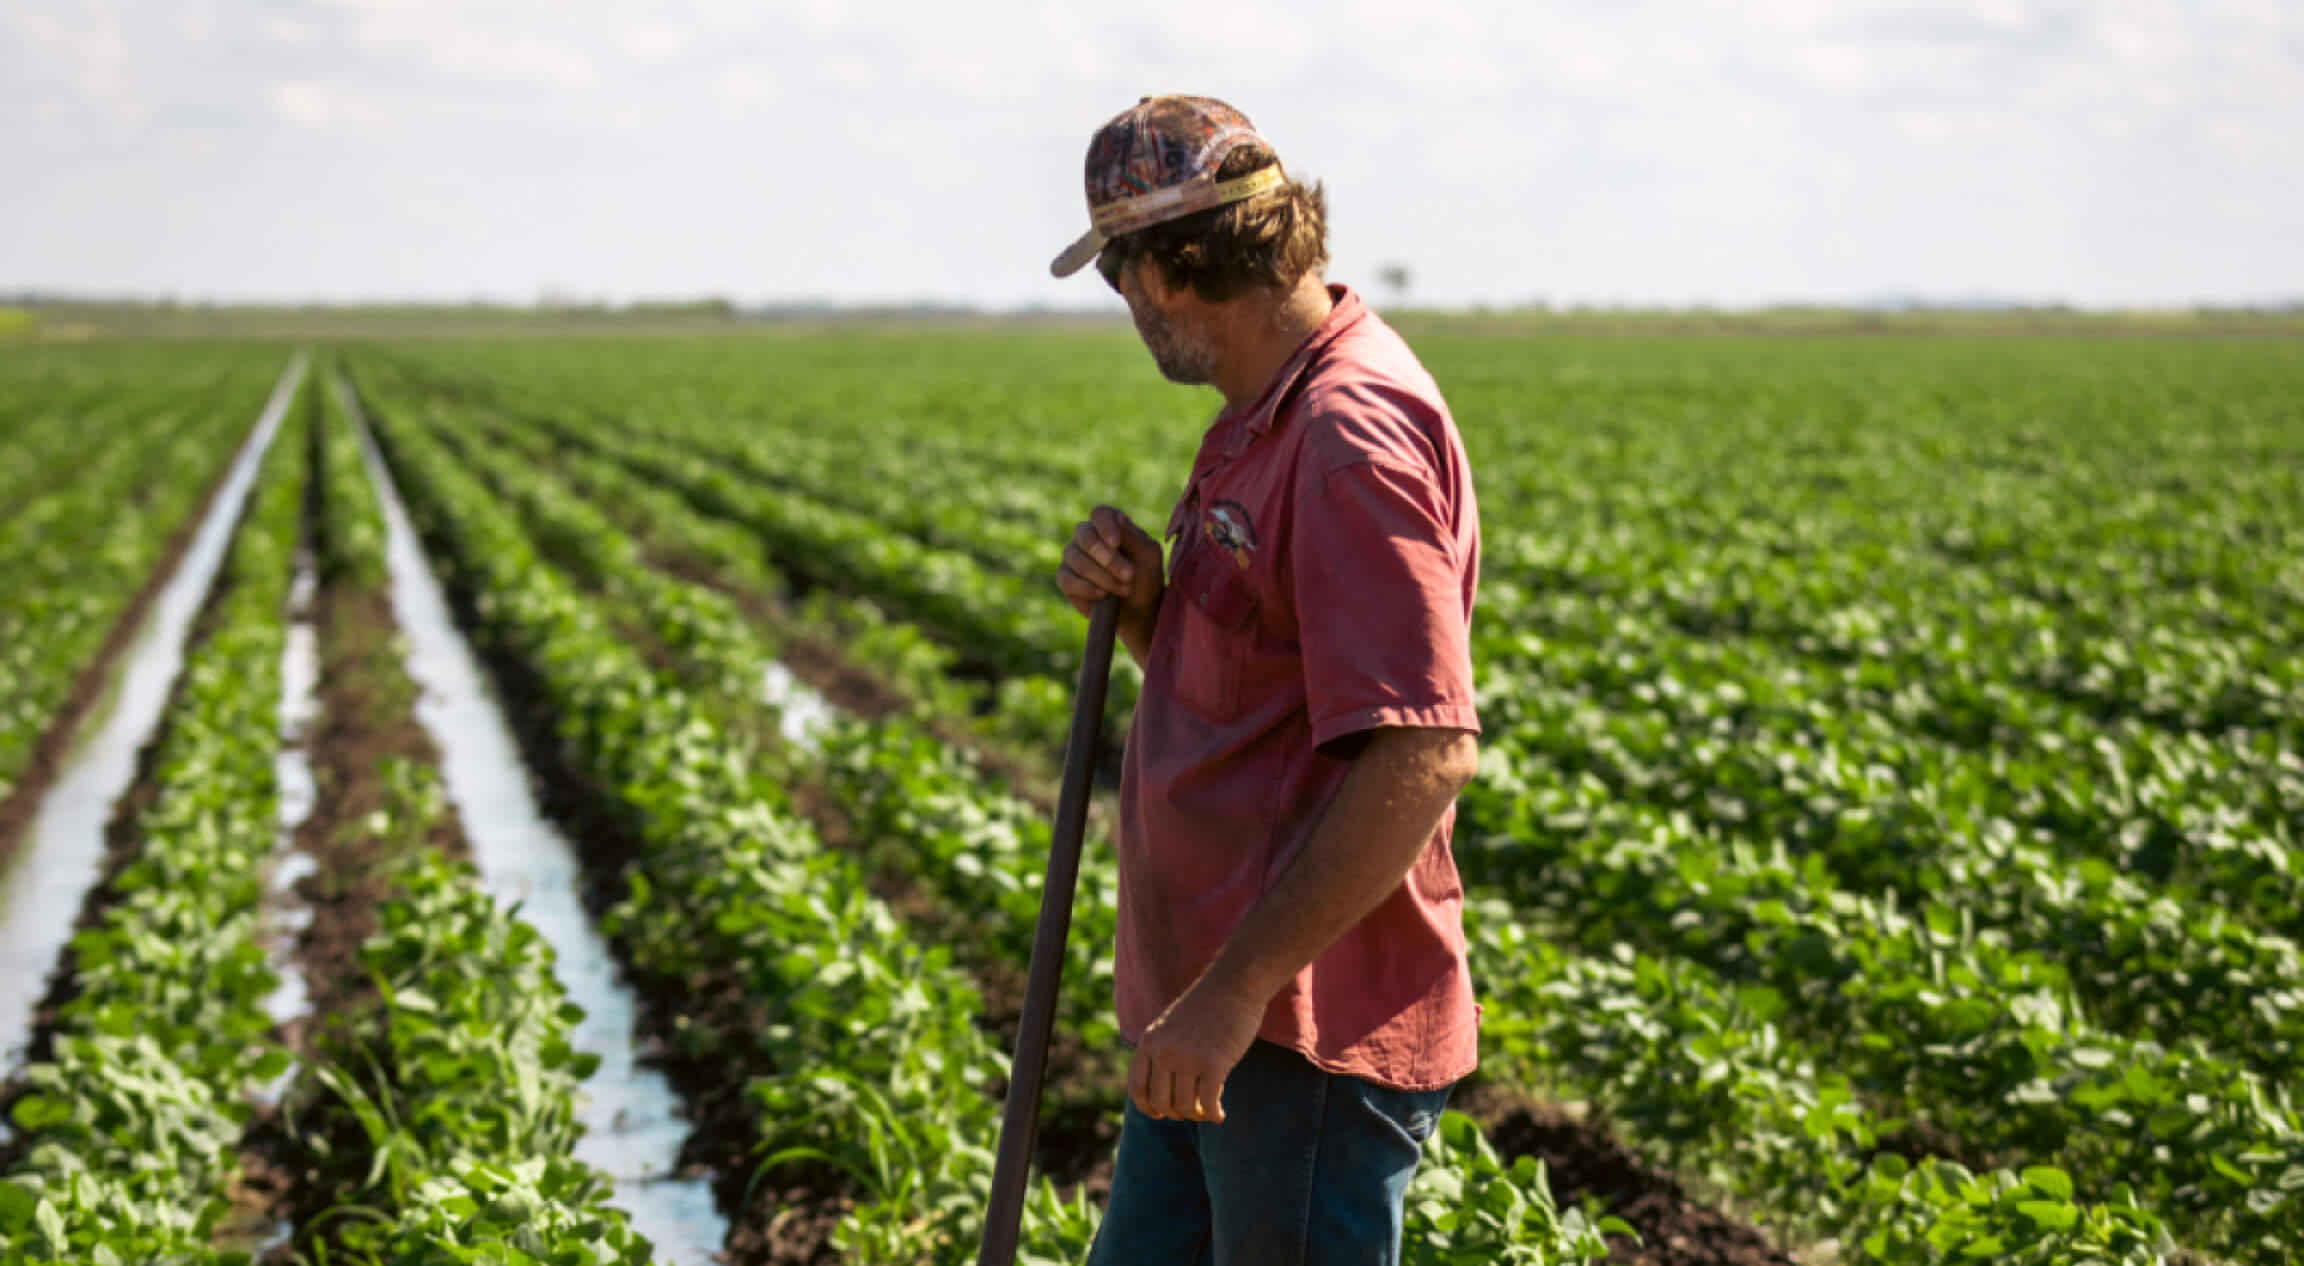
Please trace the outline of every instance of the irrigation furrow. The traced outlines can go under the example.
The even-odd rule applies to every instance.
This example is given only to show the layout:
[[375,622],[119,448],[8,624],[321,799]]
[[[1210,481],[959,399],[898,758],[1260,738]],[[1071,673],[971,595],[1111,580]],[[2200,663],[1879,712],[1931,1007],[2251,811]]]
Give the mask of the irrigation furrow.
[[[512,903],[553,949],[558,973],[586,1017],[571,1036],[579,1049],[600,1059],[579,1115],[585,1132],[573,1155],[616,1179],[619,1205],[630,1212],[633,1228],[656,1244],[660,1260],[675,1266],[700,1266],[720,1251],[728,1230],[706,1182],[683,1171],[682,1146],[689,1132],[680,1098],[665,1075],[641,1057],[640,1001],[593,923],[585,898],[593,883],[574,845],[546,818],[533,795],[516,737],[471,647],[456,629],[447,598],[429,569],[391,475],[361,429],[364,464],[384,510],[394,619],[408,640],[407,671],[422,692],[415,711],[440,751],[448,798],[455,805],[489,891]],[[329,386],[346,412],[358,416],[339,379]]]
[[271,443],[279,417],[258,432],[264,443],[225,556],[194,624],[165,710],[109,832],[102,876],[82,907],[81,928],[59,960],[22,1094],[12,1096],[11,1117],[25,1134],[0,1162],[0,1257],[46,1260],[196,1260],[243,1173],[238,1145],[252,1111],[242,1096],[283,1069],[287,1057],[264,1040],[271,1026],[264,1004],[277,982],[265,968],[259,923],[264,873],[278,844],[275,767],[284,647],[283,611],[296,549],[303,487],[300,446]]
[[22,1055],[38,998],[101,864],[112,808],[134,781],[139,754],[154,731],[182,664],[186,637],[217,576],[261,462],[303,377],[305,356],[293,356],[176,563],[155,593],[123,654],[127,658],[102,725],[76,750],[59,778],[45,791],[12,858],[0,852],[0,893],[0,1065],[11,1066]]

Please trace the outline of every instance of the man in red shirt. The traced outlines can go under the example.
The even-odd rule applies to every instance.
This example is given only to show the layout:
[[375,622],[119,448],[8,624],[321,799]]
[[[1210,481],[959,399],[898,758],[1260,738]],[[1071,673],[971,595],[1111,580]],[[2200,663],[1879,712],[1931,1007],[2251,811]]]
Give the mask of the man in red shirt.
[[1461,928],[1461,888],[1449,848],[1455,797],[1477,765],[1468,630],[1477,572],[1478,522],[1465,451],[1436,386],[1401,339],[1345,287],[1325,285],[1325,195],[1285,176],[1272,149],[1237,110],[1203,97],[1148,97],[1098,130],[1086,161],[1091,230],[1053,263],[1059,277],[1096,261],[1167,378],[1216,386],[1226,405],[1209,427],[1165,535],[1174,542],[1165,577],[1161,544],[1114,507],[1098,506],[1065,549],[1057,584],[1080,611],[1107,593],[1122,598],[1121,637],[1146,674],[1124,757],[1116,1008],[1134,1052],[1114,1186],[1091,1266],[1357,1266],[1398,1261],[1404,1191],[1451,1086],[1475,1066],[1477,1021]]

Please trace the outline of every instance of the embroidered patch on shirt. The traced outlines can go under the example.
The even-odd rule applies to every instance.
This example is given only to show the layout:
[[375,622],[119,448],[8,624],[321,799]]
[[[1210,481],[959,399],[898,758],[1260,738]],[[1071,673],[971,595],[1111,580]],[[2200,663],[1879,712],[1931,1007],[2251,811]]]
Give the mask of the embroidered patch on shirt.
[[1215,502],[1210,508],[1203,524],[1203,531],[1208,540],[1229,554],[1240,569],[1246,569],[1258,544],[1258,538],[1248,513],[1237,501],[1226,499]]

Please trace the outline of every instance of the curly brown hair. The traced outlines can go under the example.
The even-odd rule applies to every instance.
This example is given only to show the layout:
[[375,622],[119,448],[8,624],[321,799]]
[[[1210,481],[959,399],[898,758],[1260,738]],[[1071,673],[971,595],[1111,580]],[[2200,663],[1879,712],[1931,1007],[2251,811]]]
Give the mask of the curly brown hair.
[[[1118,289],[1118,277],[1141,256],[1155,261],[1169,287],[1189,286],[1204,302],[1222,303],[1258,288],[1282,293],[1327,264],[1325,188],[1317,182],[1308,186],[1292,179],[1282,186],[1242,201],[1162,222],[1112,239],[1104,248],[1097,263],[1107,283]],[[1278,161],[1269,149],[1251,144],[1234,149],[1222,162],[1215,177],[1224,182],[1249,175]]]

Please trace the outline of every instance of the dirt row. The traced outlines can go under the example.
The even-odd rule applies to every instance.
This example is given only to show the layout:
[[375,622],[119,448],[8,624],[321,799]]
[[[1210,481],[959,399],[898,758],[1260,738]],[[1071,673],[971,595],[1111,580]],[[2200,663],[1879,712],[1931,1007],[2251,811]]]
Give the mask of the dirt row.
[[[359,947],[377,927],[376,907],[391,895],[390,869],[415,850],[429,848],[455,859],[468,858],[470,849],[454,812],[441,814],[420,842],[383,837],[365,828],[368,817],[392,804],[382,768],[392,758],[437,769],[439,754],[413,713],[417,692],[401,661],[398,628],[383,590],[322,585],[312,599],[319,645],[318,712],[300,740],[312,767],[316,793],[311,813],[295,830],[292,846],[317,862],[293,887],[293,900],[312,916],[296,942],[296,962],[307,983],[311,1010],[279,1036],[299,1056],[309,1052],[316,1034],[342,1022],[375,997],[375,982],[358,966]],[[360,1177],[325,1157],[360,1156],[362,1140],[354,1136],[313,1138],[299,1134],[288,1119],[300,1104],[263,1113],[251,1126],[244,1150],[244,1179],[235,1201],[235,1219],[249,1225],[287,1224],[295,1234],[265,1260],[282,1266],[310,1253],[323,1232],[317,1216],[354,1196]]]

